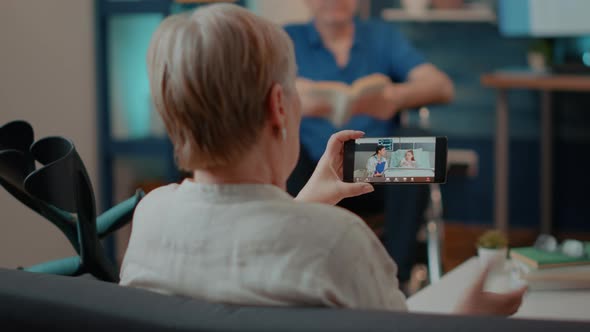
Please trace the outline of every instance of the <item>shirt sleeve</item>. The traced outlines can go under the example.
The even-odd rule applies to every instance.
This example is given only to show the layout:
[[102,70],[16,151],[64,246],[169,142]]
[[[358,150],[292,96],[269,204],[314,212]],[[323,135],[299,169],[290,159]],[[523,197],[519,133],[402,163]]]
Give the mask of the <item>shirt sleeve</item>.
[[394,81],[399,82],[407,81],[410,72],[415,68],[427,62],[422,54],[417,50],[412,45],[395,26],[389,26],[390,30],[391,42],[390,47],[384,51],[389,54],[391,60],[390,75]]
[[405,297],[398,287],[397,272],[397,267],[373,232],[361,220],[351,225],[343,235],[332,250],[324,265],[325,286],[321,288],[329,290],[325,296],[333,306],[358,309],[377,310],[407,311]]

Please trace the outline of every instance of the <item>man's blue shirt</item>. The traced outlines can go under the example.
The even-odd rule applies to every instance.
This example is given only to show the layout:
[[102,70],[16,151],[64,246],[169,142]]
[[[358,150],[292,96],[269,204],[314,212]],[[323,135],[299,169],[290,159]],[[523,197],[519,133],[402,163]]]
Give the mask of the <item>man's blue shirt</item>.
[[[286,26],[285,29],[292,39],[295,47],[296,60],[298,68],[298,76],[315,81],[339,81],[349,84],[362,77],[376,73],[380,73],[390,77],[393,82],[404,82],[412,69],[421,64],[425,63],[423,56],[413,48],[410,44],[395,27],[389,24],[380,22],[355,20],[355,33],[348,64],[344,67],[338,66],[332,53],[324,47],[322,40],[313,22]],[[330,135],[341,129],[352,129],[364,131],[367,136],[391,136],[395,124],[393,120],[382,121],[366,115],[355,115],[341,128],[335,128],[327,119],[307,117],[302,120],[301,127],[301,141],[312,160],[318,161],[323,153]]]

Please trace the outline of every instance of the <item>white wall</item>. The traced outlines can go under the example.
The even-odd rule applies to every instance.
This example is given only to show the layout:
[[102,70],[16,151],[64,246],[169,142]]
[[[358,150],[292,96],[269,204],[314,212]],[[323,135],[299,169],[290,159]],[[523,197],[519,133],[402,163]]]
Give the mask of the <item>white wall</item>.
[[586,0],[563,0],[559,1],[543,0],[535,0],[529,3],[530,13],[530,30],[532,35],[541,37],[548,36],[561,36],[566,37],[590,34],[590,20],[588,20],[588,14],[590,11],[590,1]]
[[[0,125],[15,119],[24,119],[32,124],[38,138],[50,135],[63,135],[72,139],[87,167],[96,191],[96,135],[94,53],[94,5],[92,0],[0,0]],[[28,265],[45,260],[68,256],[74,253],[61,233],[47,221],[31,212],[0,188],[0,267],[14,267],[18,265]]]

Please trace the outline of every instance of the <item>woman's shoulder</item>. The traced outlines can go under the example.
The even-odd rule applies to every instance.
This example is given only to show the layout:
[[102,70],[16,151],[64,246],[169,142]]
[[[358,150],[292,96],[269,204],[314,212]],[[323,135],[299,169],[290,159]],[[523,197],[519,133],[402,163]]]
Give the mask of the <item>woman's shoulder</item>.
[[293,215],[294,216],[311,220],[320,224],[336,224],[339,226],[349,226],[357,224],[364,224],[364,221],[359,217],[353,213],[343,208],[337,206],[333,206],[325,204],[301,202],[294,201],[291,207]]
[[[359,247],[371,237],[372,232],[368,225],[359,217],[351,212],[340,207],[316,203],[295,202],[290,203],[289,209],[282,209],[283,214],[279,217],[283,221],[280,224],[286,234],[300,234],[303,238],[296,236],[291,236],[289,241],[293,241],[298,247],[303,243],[311,250],[320,250],[317,248],[323,248],[318,252],[329,253],[334,252],[334,250],[345,237],[354,234],[354,239],[348,244],[352,247]],[[344,253],[335,253],[338,257]]]
[[176,183],[173,183],[165,185],[156,188],[150,191],[145,196],[142,200],[142,201],[147,200],[161,199],[161,198],[166,196],[173,192],[175,192],[180,186],[180,185]]
[[150,191],[141,200],[138,204],[136,211],[142,211],[148,208],[157,208],[169,199],[171,198],[171,194],[179,188],[179,184],[173,183],[171,184],[165,185],[154,189]]

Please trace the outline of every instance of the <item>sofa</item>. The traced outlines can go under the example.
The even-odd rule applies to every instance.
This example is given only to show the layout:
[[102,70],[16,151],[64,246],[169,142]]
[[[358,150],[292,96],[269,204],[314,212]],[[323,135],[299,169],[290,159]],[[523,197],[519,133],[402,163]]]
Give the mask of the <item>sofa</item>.
[[483,332],[540,331],[551,332],[590,331],[590,323],[525,320],[493,317],[467,317],[388,312],[317,308],[277,307],[251,307],[215,304],[182,297],[163,295],[143,290],[128,288],[86,277],[68,277],[4,269],[0,269],[0,331],[189,331],[210,332],[319,331],[325,332],[380,331],[419,332],[436,331],[447,332],[474,331]]

